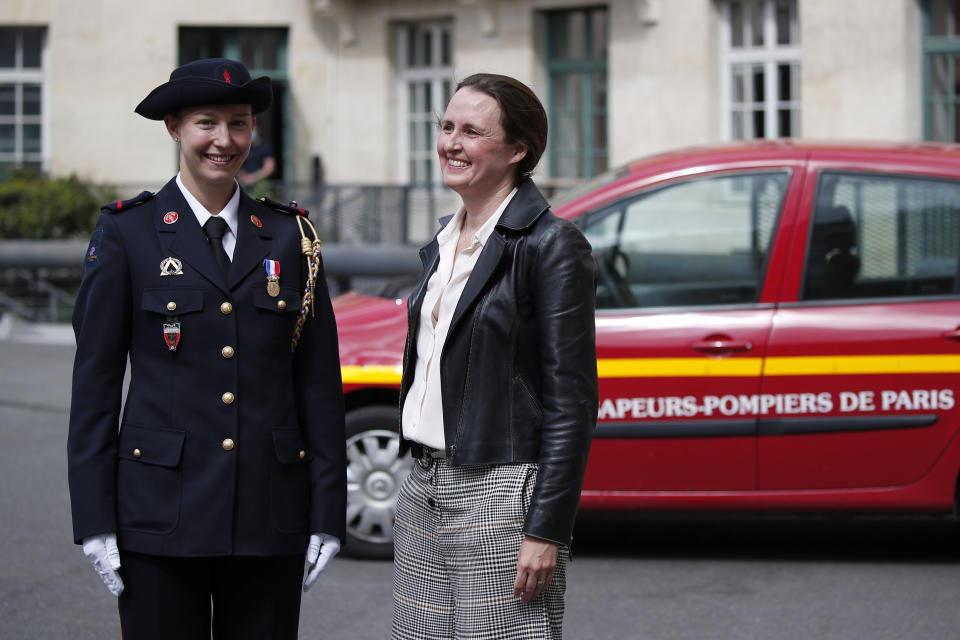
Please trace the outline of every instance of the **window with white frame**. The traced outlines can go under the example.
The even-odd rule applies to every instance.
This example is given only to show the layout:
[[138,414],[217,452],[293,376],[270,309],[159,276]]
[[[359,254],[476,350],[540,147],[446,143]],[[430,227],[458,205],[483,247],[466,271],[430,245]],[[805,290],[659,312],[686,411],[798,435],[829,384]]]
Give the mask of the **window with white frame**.
[[436,120],[445,109],[454,89],[452,60],[451,23],[447,21],[423,22],[396,24],[396,57],[398,73],[398,115],[401,121],[400,132],[403,173],[400,177],[408,183],[420,185],[442,184],[436,151],[437,133]]
[[721,33],[722,87],[724,110],[722,129],[725,139],[755,139],[800,136],[800,106],[799,83],[800,57],[797,0],[722,0],[719,5],[722,25]]
[[42,123],[43,115],[43,57],[45,42],[45,29],[41,27],[0,27],[0,176],[7,175],[14,168],[42,169],[43,163]]

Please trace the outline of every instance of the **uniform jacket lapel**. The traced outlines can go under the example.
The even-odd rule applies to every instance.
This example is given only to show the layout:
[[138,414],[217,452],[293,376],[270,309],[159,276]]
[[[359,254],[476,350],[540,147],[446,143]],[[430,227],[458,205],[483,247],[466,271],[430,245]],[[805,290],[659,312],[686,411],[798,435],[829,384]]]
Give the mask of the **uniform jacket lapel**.
[[[255,202],[241,191],[238,215],[237,242],[228,276],[228,284],[231,289],[235,288],[251,271],[261,265],[264,258],[268,257],[272,239],[271,220],[265,217],[254,216]],[[261,227],[254,223],[254,219],[260,222]],[[297,264],[290,267],[295,268]]]
[[[182,260],[223,292],[229,293],[226,283],[215,261],[207,239],[194,214],[173,179],[165,185],[157,195],[157,207],[155,213],[155,223],[161,243],[165,249]],[[165,222],[165,216],[170,212],[176,213],[175,221],[171,223]]]

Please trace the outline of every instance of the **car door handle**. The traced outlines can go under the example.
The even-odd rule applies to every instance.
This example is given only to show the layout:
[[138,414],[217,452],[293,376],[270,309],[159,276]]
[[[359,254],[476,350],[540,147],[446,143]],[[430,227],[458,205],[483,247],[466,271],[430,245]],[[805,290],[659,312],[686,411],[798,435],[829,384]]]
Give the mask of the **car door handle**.
[[748,351],[752,349],[752,343],[745,341],[737,341],[727,338],[707,338],[692,345],[693,350],[709,353],[722,353],[744,351]]
[[944,332],[940,335],[945,339],[952,340],[960,340],[960,328],[953,330]]

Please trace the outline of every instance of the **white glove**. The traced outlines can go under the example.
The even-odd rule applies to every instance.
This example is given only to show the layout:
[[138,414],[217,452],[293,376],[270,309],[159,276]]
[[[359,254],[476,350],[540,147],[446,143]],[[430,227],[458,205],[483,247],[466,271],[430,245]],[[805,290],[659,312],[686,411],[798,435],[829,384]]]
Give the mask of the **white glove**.
[[313,585],[324,570],[327,564],[339,551],[341,547],[340,540],[334,536],[318,532],[311,535],[306,555],[306,561],[309,566],[307,575],[303,584],[303,591],[307,592]]
[[118,596],[123,592],[124,588],[123,582],[117,571],[121,566],[116,533],[109,533],[83,538],[82,543],[82,549],[84,554],[89,560],[101,579],[113,595]]

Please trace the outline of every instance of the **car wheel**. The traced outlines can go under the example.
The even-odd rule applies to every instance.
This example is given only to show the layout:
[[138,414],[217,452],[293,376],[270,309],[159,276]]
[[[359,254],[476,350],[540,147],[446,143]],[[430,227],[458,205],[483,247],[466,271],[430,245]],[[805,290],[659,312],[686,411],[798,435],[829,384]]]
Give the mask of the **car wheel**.
[[398,408],[386,406],[357,408],[346,415],[347,485],[347,541],[343,552],[354,557],[377,558],[391,558],[393,553],[393,526],[399,489],[410,468],[410,455],[399,456]]

